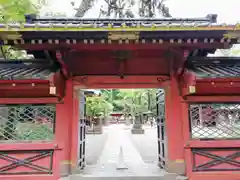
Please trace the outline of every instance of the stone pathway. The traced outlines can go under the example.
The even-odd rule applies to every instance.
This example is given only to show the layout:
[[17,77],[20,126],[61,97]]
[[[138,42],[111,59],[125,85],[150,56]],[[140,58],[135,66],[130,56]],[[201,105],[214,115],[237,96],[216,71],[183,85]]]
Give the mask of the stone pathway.
[[104,132],[101,134],[95,134],[97,135],[91,134],[87,134],[86,137],[86,165],[96,165],[98,162],[98,160],[102,153],[104,148],[107,141],[108,132]]
[[145,133],[143,134],[131,134],[131,132],[128,132],[128,134],[129,138],[134,146],[138,151],[142,158],[145,163],[150,164],[157,164],[158,157],[158,153],[157,134],[157,129],[156,127],[144,126]]
[[109,129],[108,134],[108,139],[106,143],[104,148],[103,153],[99,160],[99,165],[104,166],[108,164],[117,163],[120,149],[121,146],[123,150],[124,163],[125,162],[127,166],[133,166],[137,164],[140,165],[144,165],[144,163],[140,155],[133,145],[129,139],[129,138],[124,130],[125,126],[120,124],[118,125],[112,125],[112,128]]
[[[154,176],[163,176],[164,171],[159,168],[156,164],[146,164],[143,160],[139,152],[133,142],[129,136],[130,129],[129,131],[125,125],[117,124],[104,129],[107,134],[107,138],[104,149],[103,148],[102,154],[98,160],[97,165],[91,166],[86,166],[86,167],[83,173],[84,176],[122,176],[147,176],[145,175]],[[123,157],[125,165],[129,169],[123,170],[116,170],[119,156],[120,146],[123,150]],[[99,144],[95,144],[96,148]],[[144,146],[144,144],[141,145]]]

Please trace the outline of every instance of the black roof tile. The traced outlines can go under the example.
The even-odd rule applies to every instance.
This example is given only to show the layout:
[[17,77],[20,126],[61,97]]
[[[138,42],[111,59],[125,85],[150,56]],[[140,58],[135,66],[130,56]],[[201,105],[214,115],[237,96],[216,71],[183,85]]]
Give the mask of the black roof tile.
[[0,79],[5,80],[16,80],[33,79],[42,79],[44,80],[49,78],[52,74],[52,73],[49,69],[37,68],[0,68]]
[[204,58],[200,58],[192,57],[188,59],[189,61],[188,66],[188,70],[193,71],[196,75],[198,79],[207,78],[221,78],[236,77],[240,77],[240,58],[226,57],[218,57]]
[[139,18],[141,19],[135,18],[123,18],[119,19],[103,18],[96,18],[98,19],[90,18],[81,18],[77,17],[71,18],[53,18],[55,17],[47,18],[49,17],[42,18],[37,17],[37,15],[35,14],[25,14],[25,19],[27,23],[40,22],[49,22],[54,23],[52,22],[69,23],[73,23],[73,24],[81,22],[82,23],[90,23],[92,24],[97,22],[98,23],[106,24],[111,23],[116,23],[121,25],[121,23],[130,23],[134,22],[151,23],[161,23],[166,22],[171,23],[180,22],[186,22],[190,23],[195,22],[201,22],[216,23],[217,21],[217,14],[209,14],[205,17],[199,18],[175,18],[171,17],[165,18]]

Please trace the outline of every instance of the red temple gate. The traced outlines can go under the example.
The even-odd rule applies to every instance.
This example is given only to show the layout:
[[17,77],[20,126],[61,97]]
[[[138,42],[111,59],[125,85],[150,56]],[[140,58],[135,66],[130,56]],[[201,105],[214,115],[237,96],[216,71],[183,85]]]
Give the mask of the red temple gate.
[[[240,129],[238,125],[239,117],[239,58],[208,58],[206,54],[214,52],[218,48],[230,48],[232,44],[239,43],[239,25],[232,26],[210,24],[216,20],[216,15],[201,19],[114,20],[82,20],[36,19],[30,16],[26,16],[27,24],[0,24],[0,37],[2,45],[10,45],[26,50],[30,54],[34,54],[35,60],[0,60],[0,105],[1,138],[0,145],[0,178],[5,180],[36,180],[40,179],[53,180],[79,172],[84,167],[85,159],[85,132],[84,101],[78,88],[163,88],[165,92],[164,104],[159,102],[159,112],[165,106],[165,112],[159,115],[159,165],[168,172],[186,176],[191,180],[207,179],[240,180],[240,150],[239,137]],[[194,21],[195,27],[188,25]]]

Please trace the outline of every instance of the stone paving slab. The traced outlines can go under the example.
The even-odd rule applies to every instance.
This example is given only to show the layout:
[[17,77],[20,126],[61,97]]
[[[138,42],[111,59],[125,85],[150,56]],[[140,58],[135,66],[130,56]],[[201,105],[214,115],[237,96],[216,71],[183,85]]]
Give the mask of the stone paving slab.
[[128,136],[132,143],[138,151],[140,154],[144,162],[148,164],[150,163],[157,164],[158,158],[158,153],[157,134],[157,128],[155,127],[151,128],[150,126],[144,126],[145,133],[143,134],[131,134],[129,131]]
[[107,132],[103,132],[102,134],[87,134],[86,137],[86,165],[93,165],[97,164],[99,157],[100,157],[105,146],[105,144],[107,140],[108,134]]
[[[142,135],[132,135],[129,127],[121,124],[117,124],[104,128],[104,131],[107,135],[106,143],[98,160],[98,163],[92,166],[87,166],[83,172],[84,176],[112,176],[120,176],[118,175],[127,176],[146,176],[144,175],[152,176],[150,175],[162,176],[164,171],[159,168],[156,163],[152,163],[157,161],[157,139],[156,128],[146,128],[146,133]],[[123,155],[124,163],[128,169],[124,170],[117,170],[117,163],[118,163],[120,147],[122,147],[123,151]],[[151,162],[151,165],[144,163],[146,162]],[[97,142],[94,142],[95,146],[98,146]]]
[[99,163],[98,164],[103,167],[109,164],[115,163],[115,165],[118,161],[120,149],[120,147],[122,147],[123,153],[124,162],[129,166],[134,166],[134,164],[139,165],[144,165],[144,163],[140,155],[136,149],[132,144],[125,130],[124,131],[125,125],[118,124],[116,125],[112,125],[108,130],[108,137],[107,141],[103,150],[103,152],[99,159]]

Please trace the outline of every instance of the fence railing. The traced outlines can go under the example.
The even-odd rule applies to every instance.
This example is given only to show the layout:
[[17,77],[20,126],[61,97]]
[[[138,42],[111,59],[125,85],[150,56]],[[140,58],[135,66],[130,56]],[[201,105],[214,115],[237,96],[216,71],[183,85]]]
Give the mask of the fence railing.
[[239,139],[240,137],[240,103],[238,104],[222,103],[211,103],[207,104],[190,104],[189,107],[189,115],[191,126],[190,125],[191,135],[193,139]]
[[54,105],[1,105],[0,108],[0,143],[5,143],[13,141],[50,141],[53,139],[54,135],[55,118],[56,108]]

